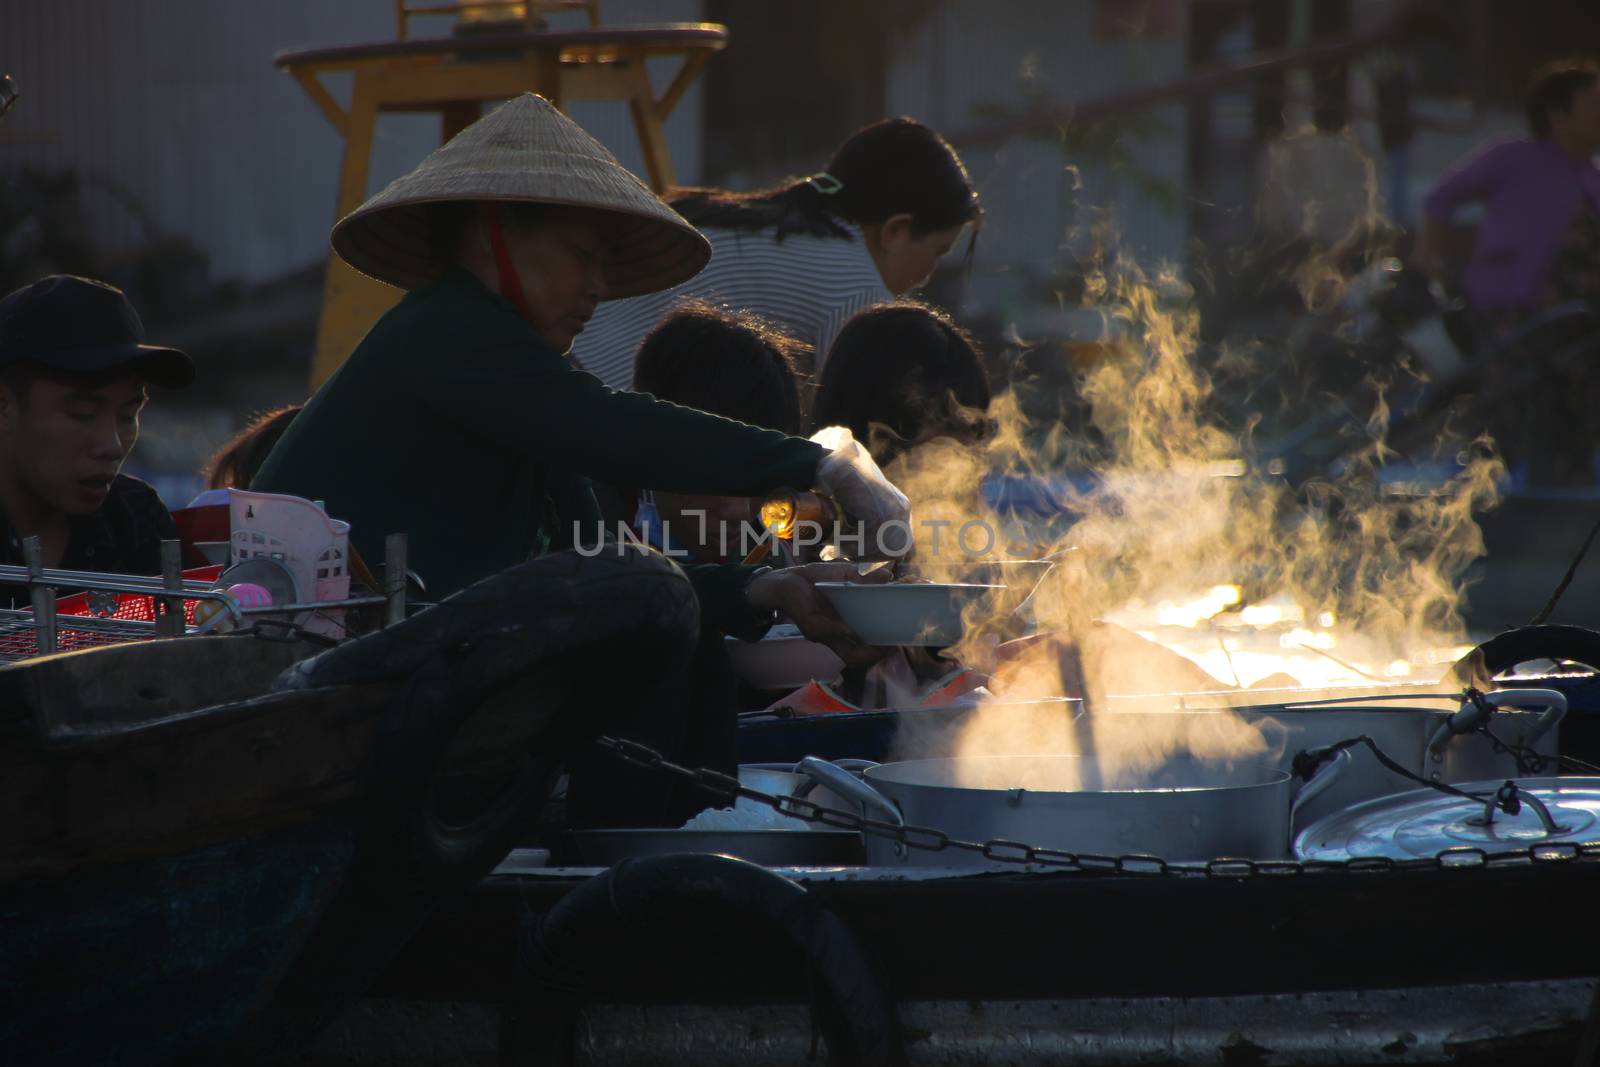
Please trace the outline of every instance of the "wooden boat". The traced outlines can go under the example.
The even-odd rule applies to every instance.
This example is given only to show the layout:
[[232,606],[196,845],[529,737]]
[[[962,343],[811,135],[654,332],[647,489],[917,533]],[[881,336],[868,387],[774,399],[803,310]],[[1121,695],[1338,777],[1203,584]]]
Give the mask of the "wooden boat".
[[[428,1056],[464,1060],[499,1041],[505,1062],[784,1064],[815,1059],[819,1032],[834,1063],[994,1064],[1292,1063],[1461,1063],[1570,1064],[1579,1041],[1600,1038],[1594,962],[1578,940],[1600,879],[1600,844],[1480,861],[1468,854],[1443,863],[1227,867],[1205,874],[1161,874],[1151,869],[973,872],[949,867],[764,868],[719,856],[681,855],[636,860],[607,870],[548,867],[537,852],[515,852],[465,900],[438,913],[299,1067],[329,1067],[353,1052],[396,1065],[409,1064],[417,1033],[428,1033]],[[1484,646],[1492,670],[1545,655],[1590,662],[1600,637],[1549,627],[1507,635]],[[1600,675],[1571,673],[1525,680],[1564,692],[1571,708],[1562,744],[1593,758],[1591,721],[1600,716]],[[834,722],[754,723],[757,746],[826,745],[842,740]],[[865,719],[844,742],[871,740],[883,727]]]
[[[155,640],[38,658],[0,670],[0,797],[7,813],[0,842],[0,1063],[144,1064],[186,1059],[228,1063],[290,1046],[365,985],[439,901],[471,887],[505,852],[524,820],[542,804],[565,746],[605,720],[574,700],[573,671],[591,671],[594,651],[625,640],[643,667],[683,659],[697,632],[696,602],[684,576],[661,558],[634,552],[585,560],[566,553],[513,568],[395,626],[307,659],[310,647],[239,636]],[[603,678],[584,695],[604,702],[610,694]]]
[[[720,856],[659,857],[601,873],[552,870],[518,862],[515,854],[471,898],[434,918],[372,990],[373,999],[347,1014],[297,1067],[331,1067],[353,1052],[390,1065],[461,1060],[504,1035],[506,1062],[673,1063],[771,1065],[812,1062],[893,1064],[1377,1064],[1394,1063],[1571,1064],[1595,987],[1593,958],[1563,946],[1561,930],[1580,931],[1600,878],[1596,859],[1459,869],[1361,870],[1204,878],[1122,874],[966,873],[931,868],[922,878],[873,868],[766,870]],[[429,1062],[408,1052],[385,1022],[405,1018],[408,1046],[426,1032]],[[829,1054],[817,1057],[819,1031]]]

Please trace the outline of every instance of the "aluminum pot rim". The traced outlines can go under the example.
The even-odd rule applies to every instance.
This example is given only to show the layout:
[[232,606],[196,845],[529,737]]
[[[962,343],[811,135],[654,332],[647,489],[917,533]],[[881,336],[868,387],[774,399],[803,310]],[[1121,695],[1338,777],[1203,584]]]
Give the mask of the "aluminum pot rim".
[[1276,790],[1292,782],[1294,775],[1289,771],[1253,760],[1235,761],[1230,764],[1231,770],[1222,773],[1248,768],[1259,776],[1259,780],[1213,785],[1189,786],[1165,786],[1115,789],[1038,789],[1022,786],[1007,787],[962,785],[951,782],[908,781],[895,776],[897,768],[929,767],[933,765],[1021,760],[1034,761],[1076,760],[1086,758],[1078,754],[1017,755],[946,757],[890,762],[866,769],[861,776],[870,784],[891,787],[949,791],[980,797],[1003,795],[1019,789],[1034,797],[1127,797],[1219,795],[1223,793],[1262,789]]

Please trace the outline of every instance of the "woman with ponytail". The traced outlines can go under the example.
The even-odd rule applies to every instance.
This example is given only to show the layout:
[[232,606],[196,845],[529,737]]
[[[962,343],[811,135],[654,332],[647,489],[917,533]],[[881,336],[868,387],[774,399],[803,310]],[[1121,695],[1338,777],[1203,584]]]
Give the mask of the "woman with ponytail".
[[634,356],[642,340],[675,303],[688,296],[769,319],[817,353],[817,374],[836,334],[854,313],[922,286],[968,224],[976,226],[982,216],[978,197],[956,152],[935,130],[908,118],[893,118],[865,127],[843,142],[824,171],[771,189],[747,193],[689,187],[667,194],[667,203],[708,238],[713,251],[709,265],[695,278],[666,292],[604,304],[575,343],[573,353],[580,366],[614,388],[631,387]]

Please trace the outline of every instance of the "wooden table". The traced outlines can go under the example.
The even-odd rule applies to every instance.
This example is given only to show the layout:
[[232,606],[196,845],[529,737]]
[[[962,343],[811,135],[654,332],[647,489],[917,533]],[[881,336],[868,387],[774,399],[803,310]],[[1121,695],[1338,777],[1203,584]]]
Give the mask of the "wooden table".
[[[726,45],[726,28],[712,23],[674,23],[535,32],[469,32],[446,38],[413,39],[281,53],[274,64],[292,75],[345,140],[336,217],[343,217],[366,200],[374,130],[380,113],[438,112],[443,142],[481,116],[483,102],[509,98],[531,90],[560,107],[572,99],[610,99],[628,102],[651,185],[660,192],[676,181],[663,125],[711,57]],[[378,317],[399,299],[399,290],[361,275],[330,253],[311,384],[314,389],[336,369]],[[653,57],[678,57],[683,61],[666,90],[657,96],[650,82],[645,61]],[[329,74],[353,74],[349,106],[341,106],[322,79]]]

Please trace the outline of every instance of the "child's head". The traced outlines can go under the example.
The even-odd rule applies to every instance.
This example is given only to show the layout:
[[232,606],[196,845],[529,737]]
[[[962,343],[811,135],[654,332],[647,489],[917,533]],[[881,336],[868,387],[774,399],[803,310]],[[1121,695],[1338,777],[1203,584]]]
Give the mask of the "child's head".
[[[798,360],[807,347],[750,314],[722,310],[700,301],[687,301],[679,305],[649,333],[636,355],[634,389],[663,400],[794,436],[801,426]],[[660,517],[669,524],[672,542],[701,560],[714,560],[737,553],[740,523],[758,524],[760,500],[657,492],[655,498]],[[726,529],[726,543],[720,535]]]
[[943,313],[919,303],[899,302],[874,306],[855,315],[836,336],[825,363],[814,413],[816,426],[843,425],[867,445],[882,466],[913,445],[941,436],[976,442],[988,431],[986,412],[991,396],[988,378],[974,339]]
[[264,412],[257,416],[211,456],[202,472],[208,489],[238,488],[247,489],[258,470],[300,409],[301,405],[290,405]]
[[675,307],[645,338],[635,358],[634,389],[664,400],[791,435],[800,432],[798,359],[805,346],[751,314],[720,309],[699,300],[686,300]]

